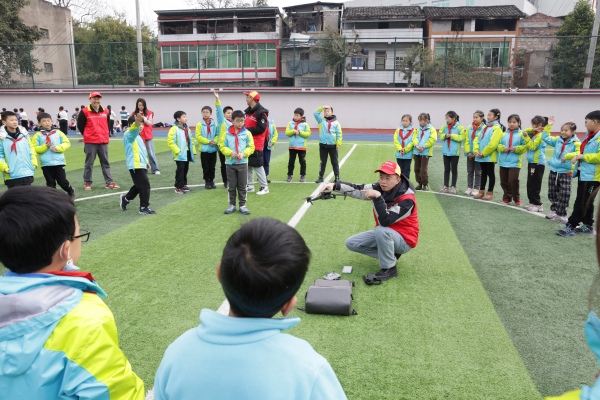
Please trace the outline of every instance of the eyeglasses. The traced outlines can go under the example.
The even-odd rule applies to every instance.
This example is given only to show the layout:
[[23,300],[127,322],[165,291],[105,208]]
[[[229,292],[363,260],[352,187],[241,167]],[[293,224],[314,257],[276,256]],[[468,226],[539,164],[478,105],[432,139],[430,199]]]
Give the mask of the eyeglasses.
[[70,236],[69,235],[68,240],[72,241],[76,239],[80,239],[82,243],[83,242],[87,242],[89,239],[91,232],[86,230],[80,229],[80,232],[84,232],[78,235],[74,236]]

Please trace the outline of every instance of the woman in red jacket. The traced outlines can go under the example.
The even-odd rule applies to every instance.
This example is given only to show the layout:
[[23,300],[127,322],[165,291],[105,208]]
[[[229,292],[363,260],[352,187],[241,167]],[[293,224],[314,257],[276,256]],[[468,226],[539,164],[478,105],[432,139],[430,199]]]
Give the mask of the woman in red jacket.
[[141,112],[144,116],[144,124],[140,135],[144,141],[152,174],[160,175],[160,173],[156,158],[155,149],[153,141],[153,133],[152,133],[154,113],[147,108],[146,100],[142,98],[138,98],[136,102],[136,106],[132,115],[135,115],[136,112]]

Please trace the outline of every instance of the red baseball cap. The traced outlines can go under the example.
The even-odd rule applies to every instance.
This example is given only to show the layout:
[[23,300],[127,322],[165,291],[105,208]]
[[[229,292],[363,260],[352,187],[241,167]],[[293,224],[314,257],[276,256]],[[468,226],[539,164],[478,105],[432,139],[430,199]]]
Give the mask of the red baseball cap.
[[98,97],[102,98],[102,96],[100,92],[96,91],[90,93],[89,98]]
[[260,95],[257,91],[253,91],[251,92],[245,92],[243,93],[244,95],[252,97],[256,102],[260,101]]
[[374,172],[378,172],[390,175],[395,174],[399,176],[401,175],[401,170],[398,164],[394,162],[390,161],[387,161],[382,164],[380,168],[374,171]]

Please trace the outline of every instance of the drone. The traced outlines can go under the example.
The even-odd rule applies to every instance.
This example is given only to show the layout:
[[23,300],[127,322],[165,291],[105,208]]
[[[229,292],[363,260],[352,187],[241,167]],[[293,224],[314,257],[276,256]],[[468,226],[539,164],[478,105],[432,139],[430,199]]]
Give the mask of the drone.
[[339,196],[343,195],[344,199],[345,200],[347,196],[347,193],[334,192],[329,190],[324,190],[317,195],[313,197],[307,197],[306,199],[307,203],[309,203],[313,204],[313,201],[319,200],[323,200],[336,199],[338,195]]

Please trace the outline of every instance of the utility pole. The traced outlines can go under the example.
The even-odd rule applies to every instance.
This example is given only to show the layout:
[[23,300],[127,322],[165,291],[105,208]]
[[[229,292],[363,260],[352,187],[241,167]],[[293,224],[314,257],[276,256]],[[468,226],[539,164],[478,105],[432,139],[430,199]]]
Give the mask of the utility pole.
[[583,89],[589,89],[590,87],[592,72],[594,61],[597,42],[597,37],[598,29],[600,22],[600,14],[598,11],[598,3],[596,0],[595,9],[595,15],[591,38],[586,67],[584,78]]
[[144,73],[143,64],[142,43],[141,24],[139,0],[136,0],[136,9],[137,31],[137,44],[138,66],[139,86],[144,88]]

